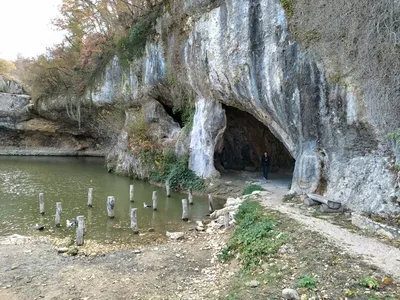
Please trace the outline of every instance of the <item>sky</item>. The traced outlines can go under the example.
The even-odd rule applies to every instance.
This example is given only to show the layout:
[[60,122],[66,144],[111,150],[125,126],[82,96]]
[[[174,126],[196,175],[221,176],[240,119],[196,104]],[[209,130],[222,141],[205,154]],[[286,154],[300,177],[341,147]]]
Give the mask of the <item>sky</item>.
[[0,58],[14,61],[19,53],[25,57],[34,57],[46,52],[46,48],[62,41],[62,33],[55,30],[51,23],[51,19],[57,17],[58,13],[58,7],[62,1],[60,0],[0,0]]

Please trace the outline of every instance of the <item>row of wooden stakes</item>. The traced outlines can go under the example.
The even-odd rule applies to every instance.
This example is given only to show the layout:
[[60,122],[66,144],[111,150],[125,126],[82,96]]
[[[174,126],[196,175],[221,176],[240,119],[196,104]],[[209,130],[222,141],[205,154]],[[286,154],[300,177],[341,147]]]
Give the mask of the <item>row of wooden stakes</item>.
[[[79,246],[83,245],[84,241],[84,235],[86,231],[84,220],[84,216],[78,216],[75,223],[76,227],[76,244]],[[188,214],[188,202],[193,205],[193,198],[192,191],[190,188],[188,191],[188,199],[182,199],[182,221],[189,221]],[[109,218],[114,218],[115,216],[114,210],[115,206],[115,200],[114,196],[107,196],[107,210]],[[132,208],[130,212],[131,223],[131,227],[134,233],[139,233],[136,214],[137,208]],[[56,203],[55,226],[60,227],[61,221],[62,209],[62,205],[61,201]],[[44,205],[44,194],[39,192],[39,197],[40,213],[42,216],[45,212]],[[88,207],[91,208],[93,207],[93,188],[89,188],[88,193]],[[157,210],[157,192],[153,190],[152,199],[152,204],[153,210]],[[212,195],[208,194],[209,213],[211,214],[214,210]],[[130,185],[130,201],[134,203],[134,185]],[[169,185],[166,185],[166,191],[167,197],[170,197],[170,190]],[[144,202],[144,207],[151,207],[147,206]]]

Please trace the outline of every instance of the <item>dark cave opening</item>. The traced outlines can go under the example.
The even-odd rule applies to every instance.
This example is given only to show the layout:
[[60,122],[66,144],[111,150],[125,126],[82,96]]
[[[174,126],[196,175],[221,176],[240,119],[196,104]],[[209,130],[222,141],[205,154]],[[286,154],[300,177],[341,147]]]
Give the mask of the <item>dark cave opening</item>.
[[277,139],[267,127],[250,114],[233,107],[224,106],[227,122],[226,128],[221,142],[216,147],[214,157],[214,164],[217,170],[223,173],[231,170],[257,172],[261,171],[261,157],[266,150],[269,153],[270,161],[270,167],[269,169],[271,173],[283,173],[292,175],[295,161],[282,142]]
[[174,111],[172,107],[166,105],[161,102],[160,102],[164,108],[167,114],[171,116],[175,122],[177,122],[180,126],[182,128],[184,126],[182,118],[182,114],[181,111]]

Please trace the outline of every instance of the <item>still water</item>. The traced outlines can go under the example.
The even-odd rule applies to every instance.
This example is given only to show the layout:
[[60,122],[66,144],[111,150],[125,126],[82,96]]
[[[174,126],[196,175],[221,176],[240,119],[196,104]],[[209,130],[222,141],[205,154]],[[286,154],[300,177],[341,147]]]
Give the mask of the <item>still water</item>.
[[[100,158],[42,157],[0,157],[0,235],[21,234],[32,234],[32,226],[36,224],[45,225],[45,230],[40,234],[57,237],[75,236],[75,228],[66,228],[66,221],[81,215],[85,216],[85,222],[87,229],[86,239],[103,240],[119,240],[132,239],[134,235],[130,227],[130,208],[137,208],[138,227],[140,231],[146,231],[151,228],[160,233],[185,229],[190,225],[181,221],[181,199],[187,198],[187,195],[171,192],[171,197],[167,198],[163,188],[153,186],[145,182],[132,180],[128,178],[108,173],[104,165],[104,159]],[[189,206],[189,219],[193,221],[204,219],[208,211],[208,205],[206,197],[199,197],[193,196],[194,205]],[[110,220],[107,215],[107,196],[115,196],[115,219]],[[62,202],[62,211],[61,228],[55,228],[54,223],[56,202]],[[143,207],[144,202],[152,204],[152,191],[157,191],[158,199],[158,211]],[[40,216],[38,194],[44,192],[45,204],[45,216]],[[89,187],[93,187],[93,208],[87,208],[87,195]],[[129,202],[129,184],[134,184],[134,203]],[[223,202],[214,200],[216,208],[222,207]]]

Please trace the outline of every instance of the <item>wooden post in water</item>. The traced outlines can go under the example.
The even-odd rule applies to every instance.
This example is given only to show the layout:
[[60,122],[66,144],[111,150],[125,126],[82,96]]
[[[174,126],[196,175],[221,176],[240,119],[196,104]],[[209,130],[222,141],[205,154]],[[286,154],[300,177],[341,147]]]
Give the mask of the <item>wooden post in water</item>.
[[208,194],[209,210],[210,213],[214,212],[214,209],[212,195],[210,194]]
[[43,193],[39,193],[39,198],[40,210],[40,214],[43,215],[45,214],[44,203],[44,195]]
[[107,207],[108,215],[110,219],[114,218],[115,214],[114,212],[115,202],[115,198],[112,196],[108,196],[107,203]]
[[131,219],[131,227],[133,231],[135,234],[139,233],[138,229],[137,222],[136,214],[137,208],[132,208],[131,211],[130,215]]
[[129,190],[130,197],[130,201],[133,202],[134,202],[134,185],[130,185],[130,192]]
[[78,216],[77,218],[76,241],[76,245],[78,246],[82,246],[84,243],[84,216]]
[[188,206],[187,199],[182,199],[182,220],[184,221],[188,221],[189,217],[188,219]]
[[56,210],[55,221],[55,225],[56,227],[60,227],[62,211],[62,204],[61,202],[57,202],[56,205]]
[[88,207],[92,208],[93,192],[93,188],[89,188],[88,193]]
[[228,228],[229,226],[229,218],[230,220],[229,212],[225,212],[224,215],[224,224],[225,228]]
[[157,210],[157,192],[155,191],[153,191],[152,198],[153,206],[153,210]]
[[193,201],[192,188],[189,188],[188,191],[188,200],[190,205],[193,205]]
[[168,182],[167,181],[165,185],[166,189],[166,193],[167,197],[170,197],[170,186]]

